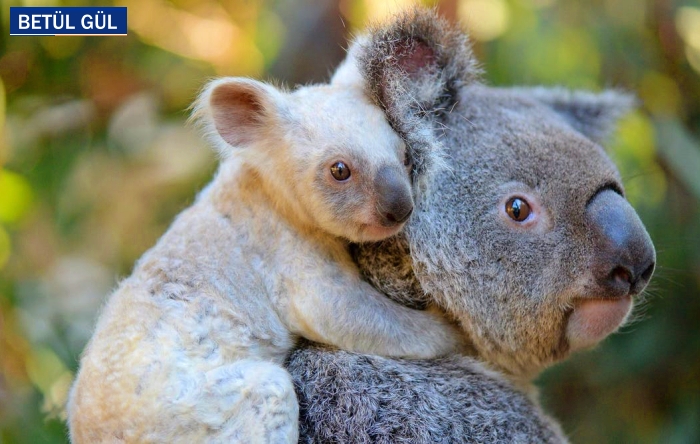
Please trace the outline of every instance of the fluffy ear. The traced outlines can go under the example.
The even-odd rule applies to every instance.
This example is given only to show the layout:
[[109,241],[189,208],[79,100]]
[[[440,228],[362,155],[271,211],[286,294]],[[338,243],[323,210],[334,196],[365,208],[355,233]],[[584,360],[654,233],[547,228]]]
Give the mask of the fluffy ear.
[[366,49],[369,43],[369,35],[360,35],[355,37],[348,48],[346,57],[335,71],[331,79],[331,84],[346,87],[356,87],[365,88],[365,80],[361,71],[358,60],[360,56]]
[[359,68],[365,78],[371,95],[391,116],[400,117],[399,113],[407,111],[400,106],[405,105],[420,113],[447,113],[456,100],[457,91],[464,84],[474,81],[480,73],[465,34],[449,24],[437,15],[434,10],[416,8],[398,16],[390,23],[371,28],[358,55]]
[[576,130],[597,143],[603,143],[612,132],[620,118],[635,107],[637,102],[633,95],[615,90],[607,90],[600,93],[596,93],[581,91],[572,91],[560,88],[533,87],[535,88],[514,88],[517,94],[522,94],[547,105],[559,114]]
[[413,177],[415,182],[423,181],[442,164],[439,144],[436,140],[436,131],[441,125],[440,119],[453,108],[461,85],[475,81],[480,73],[465,34],[449,25],[432,10],[416,8],[397,16],[390,22],[372,27],[368,33],[356,39],[349,49],[348,57],[335,74],[332,83],[359,84],[366,90],[369,97],[384,110],[390,124],[407,143],[409,160],[414,164]]
[[250,145],[260,138],[267,124],[276,118],[281,100],[281,94],[273,87],[254,80],[242,78],[223,78],[212,81],[206,85],[194,104],[193,118],[199,121],[209,135],[224,153],[230,150],[230,147],[244,147]]

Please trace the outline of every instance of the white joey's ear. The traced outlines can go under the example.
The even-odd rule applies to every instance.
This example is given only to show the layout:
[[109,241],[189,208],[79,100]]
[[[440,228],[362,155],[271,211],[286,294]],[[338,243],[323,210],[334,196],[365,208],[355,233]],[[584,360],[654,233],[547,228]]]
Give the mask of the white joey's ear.
[[558,87],[553,88],[541,87],[533,87],[531,88],[512,88],[514,92],[536,100],[550,107],[562,117],[572,127],[596,143],[603,143],[616,127],[619,119],[634,108],[638,102],[632,94],[616,90],[608,90],[598,93],[583,91],[573,91]]
[[277,119],[283,98],[282,93],[272,86],[250,79],[229,77],[214,80],[206,85],[194,104],[193,118],[201,123],[209,137],[213,139],[224,155],[232,147],[243,147],[251,145],[263,135],[268,125]]
[[365,88],[365,80],[359,68],[358,58],[361,54],[363,50],[368,44],[369,40],[369,36],[365,35],[359,35],[353,39],[347,51],[347,55],[343,62],[338,66],[331,79],[331,84],[336,85]]

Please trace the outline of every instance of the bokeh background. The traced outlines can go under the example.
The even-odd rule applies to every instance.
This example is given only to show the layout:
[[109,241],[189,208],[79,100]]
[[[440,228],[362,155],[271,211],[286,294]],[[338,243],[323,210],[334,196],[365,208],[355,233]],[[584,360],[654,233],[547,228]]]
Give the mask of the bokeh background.
[[[0,443],[66,442],[62,407],[81,352],[104,298],[143,252],[161,235],[175,214],[188,205],[216,167],[215,155],[185,123],[188,107],[202,83],[213,76],[230,75],[272,79],[291,85],[325,80],[343,56],[347,38],[366,25],[414,2],[400,0],[280,1],[126,0],[113,3],[128,7],[129,33],[128,37],[9,37],[9,6],[110,5],[110,1],[1,0],[0,17],[0,419]],[[629,197],[649,229],[658,251],[658,270],[636,321],[592,352],[581,354],[546,372],[540,380],[544,404],[576,443],[700,443],[700,58],[700,1],[694,0],[447,0],[436,3],[440,13],[467,26],[486,71],[485,81],[494,85],[559,85],[596,90],[615,86],[636,92],[642,106],[624,119],[608,147],[624,176]]]

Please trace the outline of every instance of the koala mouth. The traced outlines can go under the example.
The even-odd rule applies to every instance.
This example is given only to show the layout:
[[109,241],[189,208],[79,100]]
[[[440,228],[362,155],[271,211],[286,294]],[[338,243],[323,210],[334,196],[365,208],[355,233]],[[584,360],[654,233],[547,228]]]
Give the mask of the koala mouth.
[[571,351],[574,351],[591,347],[598,343],[621,326],[626,320],[632,308],[632,298],[629,294],[625,296],[611,299],[593,298],[579,299],[574,302],[574,308],[569,318],[566,333]]
[[370,242],[383,240],[396,234],[403,228],[404,224],[400,223],[395,225],[389,226],[374,224],[368,224],[366,223],[361,225],[359,234],[361,239],[361,241]]

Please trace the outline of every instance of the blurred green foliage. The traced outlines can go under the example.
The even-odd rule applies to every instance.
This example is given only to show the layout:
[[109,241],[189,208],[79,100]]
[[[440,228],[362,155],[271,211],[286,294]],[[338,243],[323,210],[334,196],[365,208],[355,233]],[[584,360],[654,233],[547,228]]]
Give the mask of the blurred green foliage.
[[[61,410],[81,350],[89,337],[97,310],[110,290],[208,180],[215,164],[214,155],[185,123],[187,107],[205,79],[217,75],[240,75],[277,79],[288,84],[323,80],[342,57],[346,38],[366,24],[413,2],[407,0],[271,1],[160,0],[88,1],[1,1],[0,31],[0,443],[66,442]],[[472,34],[489,83],[497,85],[545,84],[597,90],[611,86],[637,92],[641,108],[624,119],[608,149],[622,171],[629,197],[649,229],[658,251],[658,270],[635,321],[594,351],[583,353],[545,373],[540,382],[546,409],[559,419],[574,442],[700,443],[700,82],[700,3],[696,0],[442,0],[436,5],[447,18],[464,21]],[[129,37],[9,37],[8,6],[54,5],[123,5],[129,8]]]

